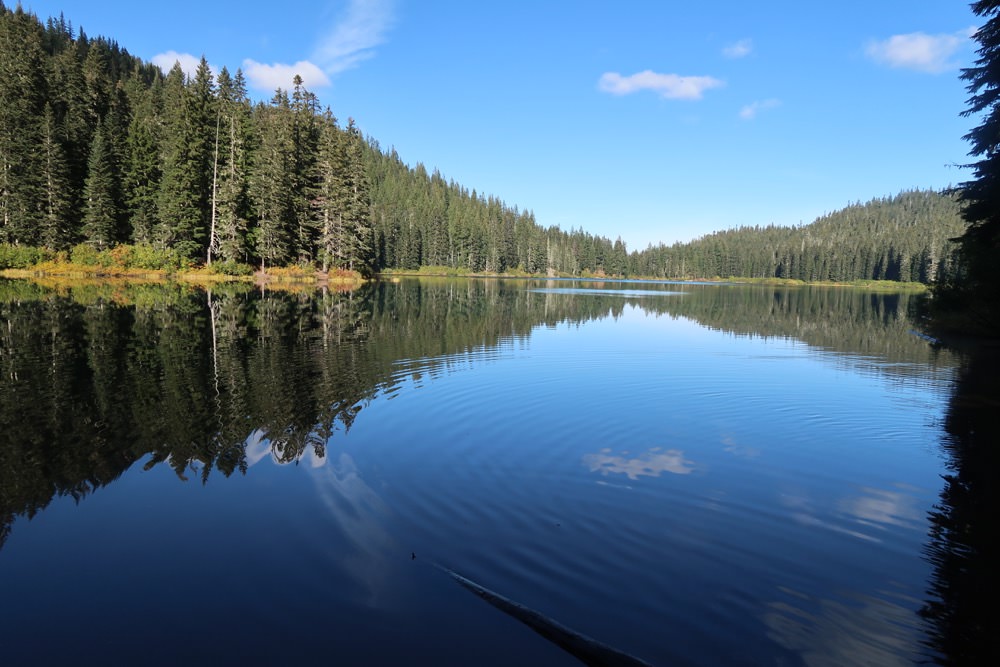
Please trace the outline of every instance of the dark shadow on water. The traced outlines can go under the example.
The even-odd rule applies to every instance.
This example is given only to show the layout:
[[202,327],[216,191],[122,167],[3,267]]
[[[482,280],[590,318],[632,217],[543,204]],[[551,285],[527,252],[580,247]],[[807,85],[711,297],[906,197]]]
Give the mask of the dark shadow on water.
[[929,516],[930,532],[925,556],[934,567],[928,592],[929,598],[920,613],[927,623],[927,647],[935,653],[936,663],[943,665],[1000,665],[1000,504],[997,497],[1000,486],[1000,346],[983,346],[969,353],[957,374],[954,394],[950,402],[944,425],[943,447],[949,459],[940,499]]

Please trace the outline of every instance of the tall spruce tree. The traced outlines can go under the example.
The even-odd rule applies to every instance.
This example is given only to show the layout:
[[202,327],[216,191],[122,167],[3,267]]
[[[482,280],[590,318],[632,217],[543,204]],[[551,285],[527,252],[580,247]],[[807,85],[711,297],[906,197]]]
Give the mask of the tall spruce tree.
[[287,93],[279,88],[268,105],[257,105],[257,124],[260,129],[260,145],[256,151],[251,179],[251,194],[256,215],[256,226],[253,232],[253,247],[260,262],[261,270],[287,261],[290,255],[291,229],[294,218],[293,187],[293,169],[294,165],[291,110]]
[[301,77],[297,74],[293,80],[293,88],[291,100],[293,156],[292,173],[294,231],[294,252],[298,262],[307,263],[315,260],[318,223],[317,197],[319,184],[319,171],[318,160],[320,137],[320,130],[317,117],[318,103],[316,96],[305,88]]
[[370,185],[363,155],[364,141],[353,119],[349,117],[345,140],[346,166],[345,179],[347,190],[347,214],[348,226],[346,238],[349,245],[346,257],[349,269],[368,272],[374,264],[374,232],[371,222],[371,214]]
[[159,227],[157,201],[162,174],[161,168],[160,135],[161,116],[160,105],[161,83],[156,79],[148,89],[135,77],[131,82],[134,91],[132,95],[134,111],[128,128],[125,148],[123,184],[130,230],[129,235],[134,243],[151,244],[154,240],[154,231]]
[[217,147],[216,181],[213,189],[215,224],[214,247],[222,261],[237,262],[246,260],[246,238],[249,214],[248,187],[249,159],[252,144],[251,111],[243,73],[239,69],[233,77],[224,66],[218,76],[219,129]]
[[120,212],[118,202],[117,171],[110,143],[106,138],[102,125],[98,124],[92,142],[88,164],[88,174],[84,190],[85,209],[83,221],[83,233],[87,243],[99,250],[110,248],[118,239],[118,224]]
[[337,121],[328,107],[322,118],[318,159],[319,185],[317,196],[317,201],[319,220],[319,256],[322,272],[328,272],[332,266],[341,267],[346,265],[345,213],[347,209],[348,194],[344,176],[346,172],[346,156],[343,146],[343,137],[337,125]]
[[40,241],[38,233],[43,211],[42,157],[37,149],[41,142],[46,90],[44,53],[43,49],[44,31],[34,16],[23,11],[19,3],[15,10],[9,11],[0,5],[0,242],[36,244]]
[[973,326],[984,329],[995,335],[1000,322],[1000,0],[981,0],[972,4],[973,12],[987,20],[974,36],[980,46],[975,66],[963,70],[962,77],[967,83],[971,96],[963,116],[982,116],[981,123],[964,137],[971,145],[970,155],[980,159],[972,164],[974,179],[961,185],[960,196],[965,205],[963,216],[970,225],[960,239],[963,270],[950,292],[973,320]]
[[63,145],[63,138],[59,132],[52,107],[47,103],[45,107],[41,149],[43,173],[44,215],[41,221],[40,240],[48,249],[60,249],[69,245],[73,229],[71,225],[74,202],[70,185],[69,169]]

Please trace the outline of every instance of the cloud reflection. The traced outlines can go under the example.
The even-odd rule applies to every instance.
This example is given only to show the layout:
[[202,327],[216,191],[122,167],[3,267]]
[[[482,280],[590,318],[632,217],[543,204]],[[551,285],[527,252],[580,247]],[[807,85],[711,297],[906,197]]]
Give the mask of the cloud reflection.
[[862,486],[860,495],[843,497],[835,501],[829,509],[814,508],[813,501],[806,493],[783,493],[780,498],[780,503],[790,510],[790,518],[803,525],[819,527],[868,541],[882,542],[881,533],[892,527],[912,529],[920,523],[921,511],[917,508],[918,498],[900,485],[900,492]]
[[588,466],[591,472],[599,472],[605,476],[614,473],[627,475],[629,479],[636,480],[641,476],[659,477],[663,472],[685,475],[693,471],[693,463],[685,459],[681,450],[674,449],[663,451],[658,447],[651,449],[647,452],[634,458],[626,458],[629,452],[622,452],[622,455],[613,455],[611,449],[607,448],[603,449],[598,453],[585,455],[582,462]]
[[334,558],[340,568],[365,590],[366,604],[376,606],[383,590],[388,586],[387,572],[392,568],[390,554],[396,549],[394,541],[384,524],[391,512],[389,507],[372,487],[364,481],[352,457],[345,452],[336,457],[327,456],[325,447],[308,444],[293,461],[284,460],[278,455],[264,431],[259,428],[246,439],[246,457],[248,465],[252,466],[268,457],[276,466],[302,462],[316,486],[317,496],[328,512],[328,520],[333,524],[329,542],[337,545]]
[[866,487],[861,490],[864,495],[854,498],[847,498],[840,501],[839,509],[866,525],[878,527],[893,526],[910,527],[920,518],[920,514],[915,506],[916,500],[911,494],[874,488]]
[[920,626],[912,608],[916,601],[894,592],[881,591],[878,597],[856,595],[845,601],[816,598],[787,588],[781,588],[782,599],[769,603],[763,615],[769,638],[786,649],[797,654],[804,666],[831,667],[847,665],[901,666],[920,663]]

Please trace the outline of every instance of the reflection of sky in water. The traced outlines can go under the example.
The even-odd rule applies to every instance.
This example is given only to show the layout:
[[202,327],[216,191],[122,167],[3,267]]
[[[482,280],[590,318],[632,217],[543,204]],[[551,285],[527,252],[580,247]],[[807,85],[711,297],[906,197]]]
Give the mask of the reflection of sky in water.
[[908,529],[918,529],[921,515],[917,506],[919,501],[914,494],[917,489],[892,491],[870,487],[862,487],[859,495],[844,497],[833,502],[830,508],[815,507],[812,499],[803,493],[786,493],[781,495],[780,503],[789,509],[791,518],[802,525],[819,527],[868,541],[877,542],[883,541],[878,534],[870,534],[871,529],[881,532],[893,527]]
[[915,527],[917,522],[920,518],[920,514],[916,506],[917,499],[908,493],[866,487],[861,490],[863,495],[857,497],[843,499],[838,505],[840,510],[850,515],[862,524],[882,528],[888,526]]
[[358,582],[363,584],[369,594],[368,604],[374,605],[387,578],[385,574],[389,567],[389,553],[393,547],[393,540],[383,524],[389,513],[388,507],[381,498],[361,477],[352,457],[342,452],[337,463],[327,460],[327,465],[314,465],[310,475],[315,483],[318,495],[342,537],[349,544],[349,549],[338,555],[342,567]]
[[589,294],[605,296],[639,297],[650,296],[677,296],[684,295],[687,293],[680,291],[638,289],[609,289],[587,288],[537,288],[529,291],[546,294]]
[[814,598],[790,589],[781,589],[783,600],[770,603],[763,615],[763,620],[768,629],[768,636],[779,645],[798,654],[803,664],[812,667],[841,667],[849,665],[875,665],[889,667],[918,664],[920,630],[916,617],[910,608],[917,602],[891,593],[884,593],[885,598],[862,596],[847,602]]
[[[318,498],[327,510],[337,534],[328,536],[341,545],[334,557],[342,569],[350,574],[354,581],[363,586],[368,595],[367,604],[375,606],[386,579],[385,575],[390,566],[388,554],[393,548],[393,540],[383,523],[391,512],[385,502],[362,478],[352,456],[342,452],[338,459],[334,460],[312,446],[307,446],[295,463],[308,463],[309,475],[315,484]],[[277,465],[289,465],[276,456],[265,433],[258,429],[248,438],[246,451],[247,463],[251,466],[269,457]]]
[[682,451],[673,449],[664,451],[657,447],[650,450],[646,453],[633,458],[626,458],[629,452],[623,452],[623,455],[613,455],[611,449],[606,448],[595,454],[588,454],[583,457],[584,464],[588,466],[591,472],[598,472],[606,476],[611,473],[627,475],[629,479],[637,480],[639,476],[659,477],[664,471],[675,474],[689,474],[693,469],[692,461],[684,459]]

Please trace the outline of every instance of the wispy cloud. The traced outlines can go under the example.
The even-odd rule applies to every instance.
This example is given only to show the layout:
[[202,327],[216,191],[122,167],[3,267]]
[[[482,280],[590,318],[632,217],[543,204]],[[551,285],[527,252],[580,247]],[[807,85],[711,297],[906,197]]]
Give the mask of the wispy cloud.
[[766,100],[755,101],[750,104],[743,106],[738,115],[745,120],[750,120],[756,117],[759,112],[779,107],[781,103],[778,99],[771,98]]
[[752,52],[753,48],[752,40],[748,38],[746,39],[742,39],[732,44],[725,47],[722,52],[725,57],[735,59],[746,57],[748,55]]
[[350,0],[345,11],[329,30],[322,36],[311,57],[291,65],[282,63],[264,64],[250,59],[244,60],[244,69],[248,80],[254,88],[261,89],[288,88],[296,74],[302,77],[307,88],[315,88],[330,85],[330,77],[344,71],[358,66],[361,62],[374,56],[376,47],[384,42],[394,19],[394,0]]
[[959,65],[952,57],[974,33],[976,29],[972,28],[954,33],[931,35],[921,32],[895,35],[883,40],[873,40],[868,43],[865,50],[866,55],[876,62],[894,68],[906,69],[935,74],[955,69]]
[[597,85],[601,91],[620,96],[646,90],[657,92],[662,97],[666,99],[700,100],[706,90],[723,86],[725,82],[709,76],[682,76],[675,74],[663,74],[646,70],[629,76],[624,76],[616,72],[603,73]]
[[387,33],[393,22],[394,13],[392,0],[351,0],[347,11],[316,49],[313,57],[328,74],[335,74],[357,66],[362,61],[374,56],[374,48],[383,43]]

